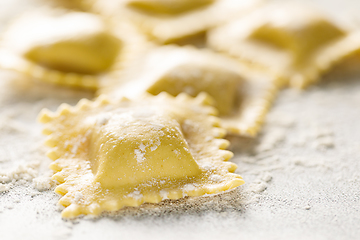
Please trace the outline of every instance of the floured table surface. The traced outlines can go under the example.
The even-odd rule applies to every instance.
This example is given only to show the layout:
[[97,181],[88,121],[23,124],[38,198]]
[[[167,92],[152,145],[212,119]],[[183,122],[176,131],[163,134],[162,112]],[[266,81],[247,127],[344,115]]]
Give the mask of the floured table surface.
[[[183,239],[189,237],[204,239],[242,238],[252,239],[357,239],[360,235],[360,126],[358,122],[360,118],[360,74],[344,75],[334,72],[325,76],[321,83],[302,92],[291,90],[282,91],[267,118],[267,122],[260,137],[254,140],[242,138],[229,137],[232,142],[231,149],[236,154],[232,160],[239,166],[235,173],[242,175],[246,183],[234,190],[214,196],[196,197],[177,200],[167,200],[158,204],[145,204],[138,208],[126,208],[113,215],[105,214],[98,219],[82,218],[72,221],[62,221],[57,203],[59,196],[52,191],[55,185],[50,179],[51,171],[47,168],[51,161],[45,155],[46,149],[43,145],[44,138],[41,134],[41,126],[36,120],[38,112],[44,107],[54,110],[63,102],[73,105],[81,98],[93,98],[92,93],[56,87],[35,81],[15,73],[0,71],[0,175],[4,184],[0,184],[0,239],[7,239],[97,239],[101,238],[112,239],[126,238],[137,239]],[[1,31],[10,19],[25,10],[37,5],[36,1],[5,1],[1,3]],[[360,4],[354,1],[336,1],[329,3],[319,0],[318,4],[328,11],[336,13],[336,9],[342,8],[342,14],[355,14]]]

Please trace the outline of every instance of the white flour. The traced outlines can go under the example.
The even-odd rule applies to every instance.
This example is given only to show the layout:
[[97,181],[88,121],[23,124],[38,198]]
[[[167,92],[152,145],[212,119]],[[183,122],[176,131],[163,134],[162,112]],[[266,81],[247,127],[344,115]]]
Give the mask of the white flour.
[[[158,204],[145,204],[139,208],[125,208],[117,213],[103,216],[101,220],[93,221],[90,217],[70,222],[61,221],[57,200],[60,198],[52,191],[56,185],[50,178],[48,167],[51,161],[45,157],[46,148],[42,146],[41,126],[35,121],[38,111],[43,107],[54,109],[62,102],[73,104],[79,99],[90,94],[61,89],[49,94],[49,86],[40,84],[22,98],[17,92],[18,88],[9,88],[13,74],[3,74],[6,81],[1,82],[9,89],[2,96],[2,119],[6,119],[2,124],[0,130],[1,155],[0,188],[0,226],[8,226],[6,236],[27,236],[11,230],[11,226],[18,224],[15,219],[22,219],[22,223],[33,222],[26,231],[35,234],[32,229],[42,229],[40,236],[77,239],[83,236],[91,237],[102,236],[102,229],[107,231],[106,236],[128,236],[135,234],[139,239],[145,236],[172,237],[179,239],[187,236],[186,232],[196,231],[198,237],[205,236],[211,239],[221,236],[220,232],[226,229],[226,235],[232,237],[247,235],[250,239],[260,239],[269,234],[274,238],[285,236],[302,239],[304,230],[308,231],[307,238],[318,239],[331,239],[334,235],[338,239],[356,239],[359,230],[356,218],[359,208],[360,168],[360,160],[357,153],[360,149],[360,141],[354,133],[359,131],[360,126],[351,124],[360,117],[360,113],[352,110],[360,103],[355,96],[360,89],[360,82],[355,81],[339,82],[334,81],[312,88],[301,94],[291,90],[284,91],[268,116],[268,121],[258,139],[252,139],[229,137],[232,142],[231,149],[236,153],[232,161],[238,164],[237,172],[244,177],[246,184],[234,190],[219,195],[180,199],[179,201],[167,200]],[[281,228],[285,220],[288,230]],[[23,209],[32,209],[29,213]],[[107,228],[108,224],[115,229]],[[313,103],[321,102],[321,106]],[[82,233],[87,228],[87,234]]]
[[[106,214],[96,221],[90,218],[78,219],[70,222],[62,220],[57,203],[59,196],[52,191],[56,185],[50,178],[51,173],[47,167],[51,162],[45,155],[47,148],[42,145],[45,137],[41,135],[41,126],[36,121],[37,113],[44,107],[54,110],[63,102],[74,104],[83,97],[93,97],[90,93],[55,87],[34,81],[15,74],[0,72],[0,239],[123,239],[180,239],[189,238],[210,239],[239,238],[252,239],[357,239],[360,234],[360,154],[360,126],[359,122],[360,88],[360,77],[335,79],[327,77],[327,81],[302,93],[291,90],[287,90],[281,93],[267,119],[267,123],[258,139],[228,137],[232,141],[231,148],[236,154],[232,161],[239,165],[236,172],[244,177],[246,184],[223,194],[164,201],[158,204],[145,204],[139,208],[125,208],[114,214]],[[78,201],[82,199],[80,193],[77,197]],[[213,181],[219,180],[213,175]]]

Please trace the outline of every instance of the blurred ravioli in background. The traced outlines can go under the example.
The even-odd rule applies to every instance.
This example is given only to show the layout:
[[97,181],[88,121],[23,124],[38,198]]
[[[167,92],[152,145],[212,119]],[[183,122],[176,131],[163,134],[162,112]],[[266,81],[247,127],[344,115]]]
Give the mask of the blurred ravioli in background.
[[284,79],[284,84],[299,88],[303,88],[314,82],[318,81],[322,73],[329,70],[333,65],[354,54],[360,51],[360,29],[353,28],[353,24],[347,24],[328,17],[316,10],[299,4],[289,3],[273,3],[264,6],[245,17],[229,23],[214,30],[209,34],[208,43],[212,48],[234,57],[245,63],[249,66],[279,77]]
[[68,10],[44,8],[40,10],[29,12],[24,14],[13,22],[3,34],[1,48],[2,57],[0,60],[0,66],[3,68],[18,71],[41,80],[62,85],[92,89],[96,89],[99,84],[99,76],[107,73],[122,61],[126,60],[128,55],[132,55],[131,41],[137,44],[139,42],[136,38],[131,36],[132,32],[128,31],[124,37],[118,35],[112,30],[111,25],[97,15],[91,13],[68,11]]
[[135,99],[140,96],[146,93],[150,93],[156,95],[164,91],[176,96],[181,93],[186,93],[192,96],[205,92],[211,96],[214,100],[214,105],[219,112],[223,127],[227,129],[231,134],[250,136],[255,137],[260,130],[268,110],[271,106],[273,99],[277,96],[278,86],[277,79],[272,79],[265,75],[250,71],[242,66],[238,61],[205,49],[198,49],[189,46],[185,47],[172,46],[155,47],[131,63],[130,62],[128,67],[119,73],[116,78],[111,78],[103,83],[107,83],[99,89],[98,94],[106,94],[114,99],[118,99],[124,96]]

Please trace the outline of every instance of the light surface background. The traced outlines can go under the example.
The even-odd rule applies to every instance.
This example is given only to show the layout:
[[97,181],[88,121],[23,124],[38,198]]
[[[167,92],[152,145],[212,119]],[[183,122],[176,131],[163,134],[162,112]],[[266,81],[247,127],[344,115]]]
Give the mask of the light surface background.
[[[15,182],[9,192],[0,193],[0,239],[181,239],[338,239],[360,239],[360,75],[347,76],[332,73],[324,77],[321,83],[303,92],[286,90],[281,93],[270,113],[263,133],[258,140],[235,139],[231,149],[235,151],[235,157],[231,160],[239,165],[237,172],[244,177],[246,184],[226,194],[176,201],[167,201],[158,205],[148,204],[138,209],[130,208],[123,210],[115,217],[106,216],[96,220],[82,219],[71,222],[62,220],[56,203],[59,198],[52,190],[40,192],[32,186],[31,181]],[[50,162],[44,155],[46,148],[42,146],[41,126],[35,120],[38,112],[44,107],[54,109],[63,101],[74,105],[81,97],[92,97],[87,93],[74,91],[33,82],[18,75],[0,71],[0,170],[11,171],[19,165],[36,162],[40,163],[39,168],[35,168],[35,176],[42,176],[50,173],[47,167]],[[334,1],[318,0],[309,2],[337,16],[346,16],[355,18],[360,15],[360,0]],[[12,17],[36,5],[36,1],[24,0],[0,0],[0,32]]]

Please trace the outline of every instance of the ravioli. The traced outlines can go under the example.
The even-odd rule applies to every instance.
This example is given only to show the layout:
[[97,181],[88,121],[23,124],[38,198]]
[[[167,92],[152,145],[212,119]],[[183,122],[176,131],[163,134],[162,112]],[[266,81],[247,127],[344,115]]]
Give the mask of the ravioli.
[[360,49],[360,45],[359,30],[352,29],[349,25],[344,24],[328,18],[315,10],[292,4],[275,4],[270,4],[241,19],[227,24],[212,31],[209,35],[208,43],[213,48],[220,51],[225,52],[237,58],[246,63],[251,67],[255,67],[263,71],[281,78],[285,79],[285,84],[289,84],[294,87],[303,88],[312,83],[317,81],[322,73],[330,68],[333,64],[354,53]]
[[54,113],[44,109],[39,116],[39,121],[45,124],[44,134],[50,135],[45,144],[53,148],[47,155],[54,161],[50,168],[56,172],[52,178],[61,183],[54,191],[64,196],[58,202],[65,207],[62,213],[63,218],[72,218],[82,214],[98,215],[104,211],[115,211],[127,206],[138,206],[145,202],[157,203],[165,199],[176,199],[187,196],[198,196],[217,193],[234,188],[244,183],[240,176],[233,173],[237,167],[234,163],[226,162],[233,154],[225,149],[230,142],[221,138],[225,135],[225,130],[219,127],[219,119],[214,116],[216,110],[207,104],[209,100],[207,95],[201,94],[195,98],[182,94],[175,98],[165,93],[161,93],[157,96],[146,96],[142,99],[134,101],[123,98],[121,101],[111,102],[107,97],[101,96],[96,101],[81,100],[74,108],[64,104]]
[[106,0],[101,1],[97,1],[92,10],[105,16],[109,16],[116,19],[119,16],[125,17],[136,23],[140,30],[149,36],[150,39],[162,44],[176,43],[183,42],[188,42],[189,38],[198,40],[207,30],[224,23],[235,17],[240,16],[250,11],[262,1],[260,0],[247,0],[243,1],[233,0],[207,0],[193,1],[189,0],[179,1],[181,0],[172,1],[160,0],[153,1],[139,0],[120,1]]
[[169,93],[174,96],[184,92],[194,97],[201,92],[206,92],[213,98],[215,106],[219,112],[224,126],[230,133],[251,136],[255,136],[259,130],[265,116],[277,91],[277,85],[276,80],[255,74],[242,67],[237,61],[206,50],[201,50],[191,47],[163,46],[154,49],[150,51],[139,60],[134,62],[115,79],[99,89],[100,93],[107,94],[111,97],[117,99],[123,96],[130,98],[136,98],[145,93],[149,93],[156,95],[164,91]]
[[96,89],[98,85],[98,76],[109,71],[123,58],[128,46],[128,41],[120,40],[109,27],[100,17],[93,14],[80,12],[69,12],[62,10],[52,10],[48,9],[48,11],[37,11],[26,14],[18,19],[6,32],[3,37],[3,47],[2,52],[5,57],[1,65],[27,74],[31,76],[48,82],[52,82],[64,85],[76,86],[85,88]]

